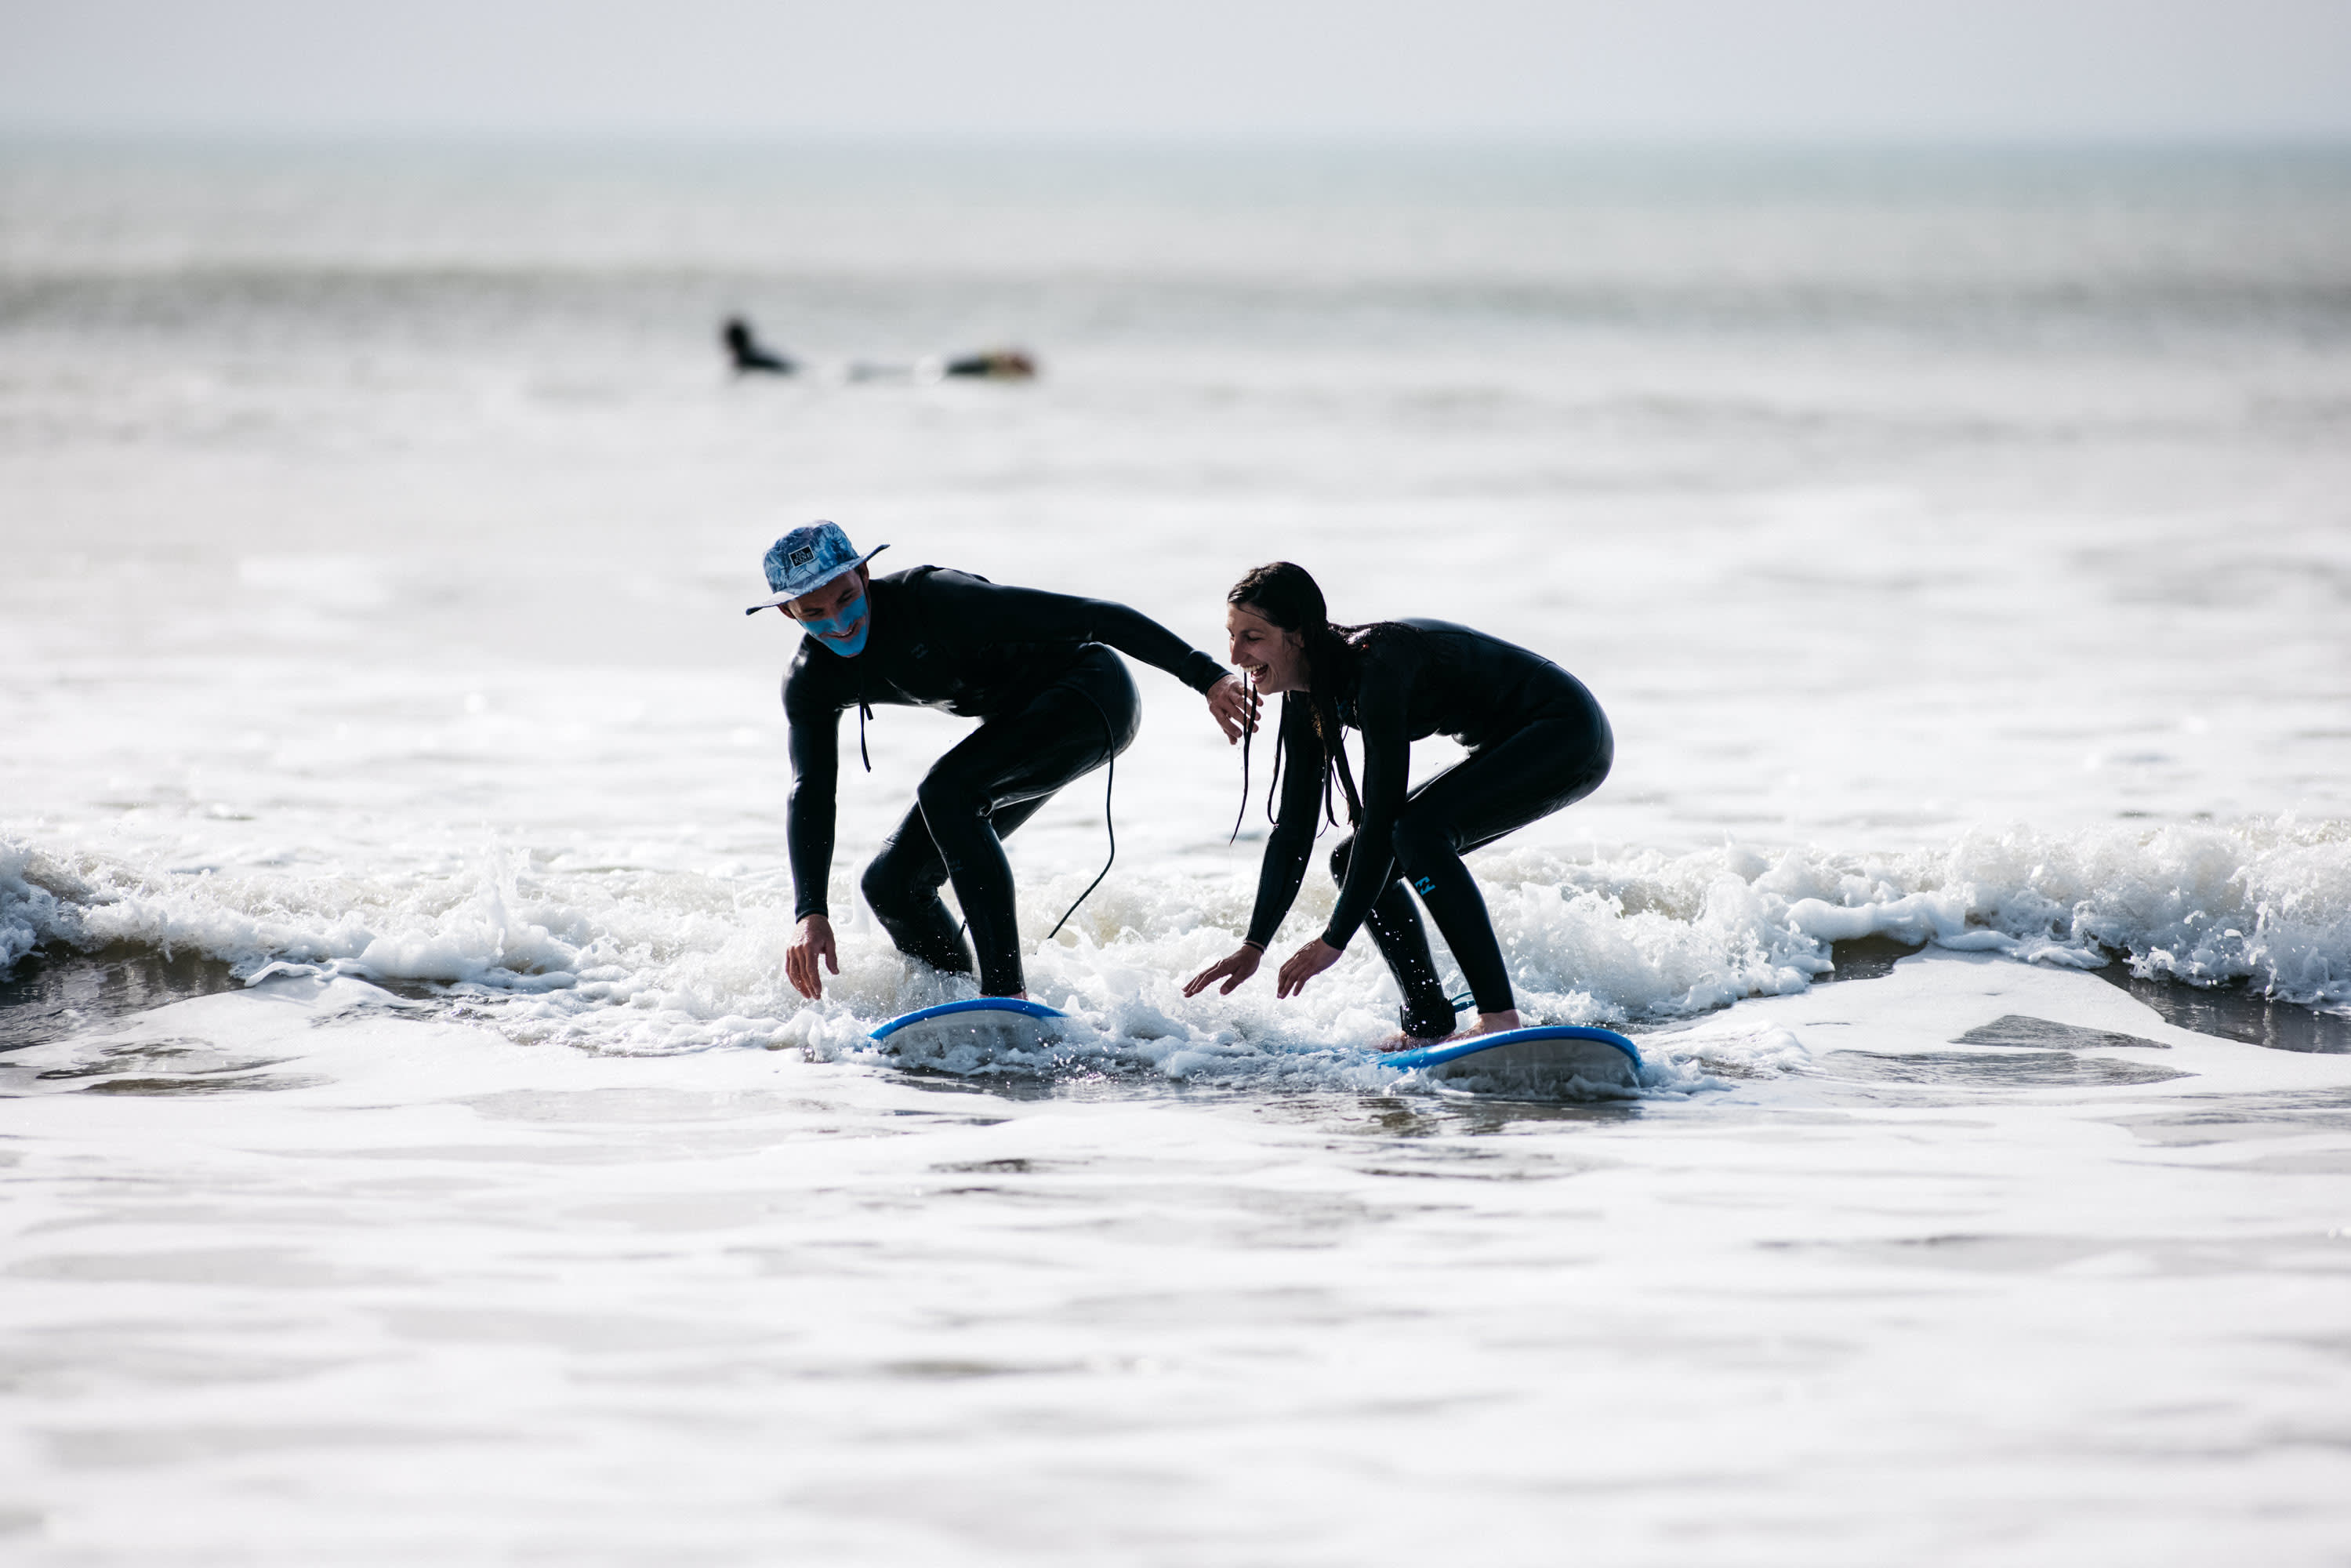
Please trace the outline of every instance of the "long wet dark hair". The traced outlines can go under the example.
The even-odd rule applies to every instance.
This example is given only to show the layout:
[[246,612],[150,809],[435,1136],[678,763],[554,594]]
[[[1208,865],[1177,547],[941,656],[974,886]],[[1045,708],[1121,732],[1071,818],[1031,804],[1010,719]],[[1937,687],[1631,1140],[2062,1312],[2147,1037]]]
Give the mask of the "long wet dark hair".
[[[1307,711],[1322,751],[1322,793],[1327,819],[1337,823],[1332,789],[1334,777],[1346,804],[1350,825],[1361,820],[1361,801],[1343,746],[1338,702],[1353,692],[1363,638],[1371,627],[1331,623],[1322,590],[1302,566],[1278,560],[1251,570],[1228,592],[1228,604],[1248,610],[1281,629],[1301,633],[1308,670]],[[1282,758],[1277,747],[1273,776],[1269,786],[1267,811],[1272,821]],[[1244,773],[1241,814],[1245,816],[1249,789],[1249,739],[1244,735]],[[1284,694],[1285,711],[1290,694]]]

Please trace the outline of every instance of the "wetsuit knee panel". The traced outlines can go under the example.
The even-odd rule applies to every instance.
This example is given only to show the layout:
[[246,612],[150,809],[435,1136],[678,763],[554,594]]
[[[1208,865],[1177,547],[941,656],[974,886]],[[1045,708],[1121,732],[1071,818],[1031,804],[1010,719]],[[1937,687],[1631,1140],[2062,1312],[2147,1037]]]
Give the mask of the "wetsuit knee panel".
[[916,786],[916,798],[925,819],[935,825],[944,820],[971,819],[984,815],[990,803],[987,792],[979,781],[967,779],[944,758]]
[[875,856],[866,866],[860,877],[860,890],[869,906],[880,914],[891,914],[910,904],[904,880],[890,864],[887,853]]

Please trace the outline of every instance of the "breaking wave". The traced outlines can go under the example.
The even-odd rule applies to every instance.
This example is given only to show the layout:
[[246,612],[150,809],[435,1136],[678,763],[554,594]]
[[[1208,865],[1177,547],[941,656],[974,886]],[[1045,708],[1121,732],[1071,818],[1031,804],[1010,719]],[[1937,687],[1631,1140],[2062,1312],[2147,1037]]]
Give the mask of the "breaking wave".
[[[1636,851],[1575,861],[1537,849],[1487,853],[1473,860],[1530,1020],[1644,1026],[1701,1014],[1750,996],[1792,993],[1834,972],[1833,944],[1868,936],[2085,968],[2123,961],[2136,973],[2207,986],[2245,984],[2270,998],[2351,1012],[2351,823],[2282,821],[2051,836],[2022,829],[1973,832],[1940,850],[1871,856],[1809,846],[1763,850],[1738,843],[1677,856]],[[343,875],[179,875],[89,854],[50,854],[22,840],[0,840],[0,974],[37,948],[192,950],[230,963],[247,982],[295,969],[427,988],[513,1038],[635,1054],[727,1046],[800,1047],[823,1057],[858,1051],[874,1021],[969,989],[901,958],[867,920],[843,918],[842,972],[821,1004],[805,1004],[782,980],[782,956],[793,929],[789,894],[778,877],[726,878],[676,872],[579,870],[524,852],[487,851],[471,866],[373,880]],[[1181,998],[1182,980],[1229,949],[1251,891],[1242,877],[1158,872],[1107,884],[1053,943],[1029,930],[1031,993],[1074,1015],[1121,1061],[1176,1077],[1219,1074],[1236,1053],[1361,1048],[1395,1030],[1394,992],[1367,941],[1302,998],[1277,1005],[1263,976],[1231,997]],[[1074,874],[1026,889],[1024,920],[1059,910],[1082,883]],[[1295,941],[1328,906],[1330,889],[1311,883],[1285,940]]]

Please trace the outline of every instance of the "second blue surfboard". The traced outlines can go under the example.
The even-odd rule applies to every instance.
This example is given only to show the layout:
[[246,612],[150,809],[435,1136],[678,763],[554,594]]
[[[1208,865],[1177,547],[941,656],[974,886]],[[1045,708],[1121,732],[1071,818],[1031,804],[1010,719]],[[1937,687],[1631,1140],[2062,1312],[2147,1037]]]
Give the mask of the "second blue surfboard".
[[1385,1055],[1379,1059],[1383,1066],[1423,1070],[1431,1080],[1466,1088],[1487,1087],[1501,1092],[1559,1092],[1579,1087],[1630,1090],[1638,1086],[1643,1063],[1636,1045],[1624,1035],[1597,1027],[1553,1025],[1531,1027]]

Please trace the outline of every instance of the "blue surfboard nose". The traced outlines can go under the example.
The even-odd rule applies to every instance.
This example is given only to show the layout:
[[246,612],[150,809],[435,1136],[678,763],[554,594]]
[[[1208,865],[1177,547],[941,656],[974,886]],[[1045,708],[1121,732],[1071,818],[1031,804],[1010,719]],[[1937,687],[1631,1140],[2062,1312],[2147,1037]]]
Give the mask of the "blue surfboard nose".
[[[944,1018],[997,1013],[1039,1019],[1061,1019],[1067,1017],[1050,1007],[1023,998],[977,998],[943,1003],[914,1011],[882,1024],[870,1034],[876,1041],[883,1040],[911,1028]],[[984,1021],[975,1017],[974,1022]]]
[[1432,1080],[1468,1086],[1489,1085],[1503,1092],[1565,1092],[1579,1085],[1604,1089],[1637,1088],[1643,1063],[1635,1043],[1615,1031],[1590,1026],[1534,1026],[1381,1056],[1381,1065],[1426,1071]]
[[1042,1004],[1020,998],[977,998],[935,1005],[889,1020],[872,1030],[870,1037],[910,1061],[923,1061],[951,1068],[982,1065],[982,1059],[1000,1051],[1032,1051],[1057,1037],[1066,1015]]

